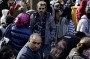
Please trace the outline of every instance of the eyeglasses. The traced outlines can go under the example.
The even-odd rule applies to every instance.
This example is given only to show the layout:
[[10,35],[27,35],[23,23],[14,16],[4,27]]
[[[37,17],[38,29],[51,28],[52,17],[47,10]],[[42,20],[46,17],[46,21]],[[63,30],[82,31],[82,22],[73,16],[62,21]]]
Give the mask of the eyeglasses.
[[40,42],[31,42],[34,44],[38,44],[38,45],[42,43]]

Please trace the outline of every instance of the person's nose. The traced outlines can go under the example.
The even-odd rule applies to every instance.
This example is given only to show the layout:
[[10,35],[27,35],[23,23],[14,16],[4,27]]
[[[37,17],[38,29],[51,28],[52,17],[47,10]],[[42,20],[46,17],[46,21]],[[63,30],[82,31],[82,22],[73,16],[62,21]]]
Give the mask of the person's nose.
[[35,44],[35,46],[37,49],[40,45],[39,44]]

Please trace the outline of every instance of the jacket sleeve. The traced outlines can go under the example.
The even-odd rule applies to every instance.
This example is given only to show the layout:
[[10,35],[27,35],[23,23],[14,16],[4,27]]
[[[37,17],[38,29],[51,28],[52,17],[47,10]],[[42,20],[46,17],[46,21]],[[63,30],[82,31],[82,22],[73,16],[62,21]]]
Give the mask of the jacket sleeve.
[[53,17],[51,15],[50,21],[51,19],[50,25],[50,29],[51,33],[49,34],[51,34],[51,38],[52,40],[56,38],[55,37],[56,27],[55,22]]
[[30,17],[30,25],[32,29],[33,29],[33,28],[35,24],[34,14],[33,13]]
[[11,24],[7,26],[3,35],[8,38],[11,39],[11,34],[12,26],[14,25]]
[[70,34],[74,35],[75,33],[75,29],[74,24],[71,19],[70,22],[68,26],[68,32],[69,36]]

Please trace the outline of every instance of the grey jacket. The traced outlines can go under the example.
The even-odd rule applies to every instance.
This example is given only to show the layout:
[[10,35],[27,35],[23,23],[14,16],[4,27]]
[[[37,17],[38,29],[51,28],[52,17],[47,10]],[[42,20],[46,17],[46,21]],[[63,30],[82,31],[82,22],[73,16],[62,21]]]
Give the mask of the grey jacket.
[[77,48],[73,48],[69,54],[66,59],[89,59],[87,56],[83,55],[79,55],[76,49]]
[[[45,43],[43,44],[50,44],[55,37],[56,26],[55,23],[54,19],[51,15],[50,16],[48,12],[47,14],[45,15],[49,17],[46,18],[46,22],[45,33]],[[35,17],[33,13],[30,18],[31,22],[30,23],[32,29],[35,27],[33,27],[35,24]]]

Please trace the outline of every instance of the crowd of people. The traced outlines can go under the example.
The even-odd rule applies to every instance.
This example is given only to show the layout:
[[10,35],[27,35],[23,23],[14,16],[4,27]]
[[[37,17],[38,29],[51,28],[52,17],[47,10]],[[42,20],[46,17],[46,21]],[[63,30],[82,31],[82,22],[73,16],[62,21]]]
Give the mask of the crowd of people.
[[[90,0],[40,0],[37,4],[37,10],[31,9],[30,6],[31,8],[30,0],[0,0],[0,42],[4,36],[5,37],[9,39],[9,42],[4,46],[0,43],[0,59],[90,59],[90,4]],[[72,9],[70,8],[73,6],[78,6],[78,8],[76,10],[76,18],[77,28],[75,28],[75,25],[72,19],[72,15],[71,13]]]

